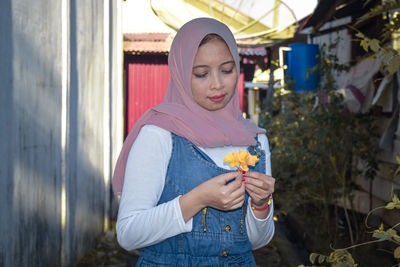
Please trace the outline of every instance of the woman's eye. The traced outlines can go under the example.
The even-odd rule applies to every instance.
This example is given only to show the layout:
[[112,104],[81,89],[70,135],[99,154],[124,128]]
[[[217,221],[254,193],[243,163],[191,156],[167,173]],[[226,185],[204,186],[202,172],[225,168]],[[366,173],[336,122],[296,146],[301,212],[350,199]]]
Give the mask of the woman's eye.
[[193,75],[197,78],[202,78],[206,77],[207,73],[200,73],[202,74],[193,73]]
[[222,70],[223,73],[227,74],[231,74],[233,71],[233,67],[232,69],[226,70]]

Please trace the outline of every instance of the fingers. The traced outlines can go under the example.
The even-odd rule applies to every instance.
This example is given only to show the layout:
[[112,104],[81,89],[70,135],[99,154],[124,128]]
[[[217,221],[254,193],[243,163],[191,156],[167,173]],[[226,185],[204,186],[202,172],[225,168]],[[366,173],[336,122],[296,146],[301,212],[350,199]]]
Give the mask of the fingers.
[[220,204],[218,208],[222,210],[232,210],[240,207],[243,205],[245,198],[245,184],[242,182],[241,177],[236,177],[234,181],[225,186],[223,186],[220,197],[221,197],[220,202]]
[[238,176],[234,178],[236,179],[235,180],[226,185],[227,192],[231,193],[239,189],[242,185],[243,184],[242,179],[242,178]]
[[276,180],[273,177],[259,172],[249,171],[242,175],[247,178],[251,178],[259,180]]
[[265,181],[248,178],[247,177],[245,183],[247,191],[248,190],[250,190],[260,195],[268,195],[274,192],[274,182],[273,180],[269,181]]
[[268,195],[269,195],[267,191],[265,190],[260,189],[260,188],[250,184],[246,184],[246,189],[251,195],[256,196],[262,198],[267,196]]
[[251,190],[246,184],[246,189],[250,196],[252,198],[254,202],[257,202],[265,200],[268,198],[269,194],[265,192],[255,191]]
[[240,174],[240,173],[236,171],[234,172],[230,172],[220,175],[214,178],[218,181],[219,184],[223,184],[224,185],[228,182],[235,178],[236,178],[241,175]]
[[224,194],[229,195],[233,192],[241,188],[242,182],[241,173],[239,172],[230,172],[221,175],[214,178],[217,181],[218,185],[222,187],[222,191]]
[[[238,179],[233,182],[240,184],[238,185],[240,186],[233,188],[233,189],[230,193],[231,198],[234,199],[238,198],[245,195],[245,185],[241,180],[239,177]],[[229,186],[228,184],[227,188]]]
[[[258,202],[268,197],[269,194],[273,192],[274,178],[257,172],[250,172],[243,174],[239,170],[234,172],[229,172],[218,176],[205,183],[204,191],[208,196],[206,201],[208,206],[227,211],[236,209],[242,207],[245,200],[246,189],[249,192],[250,196]],[[246,178],[246,182],[243,182],[242,178]]]
[[232,203],[232,205],[229,210],[232,210],[240,208],[243,206],[245,199],[244,195],[242,198],[238,199]]
[[215,192],[210,195],[214,197],[208,199],[210,200],[209,205],[215,208],[226,211],[236,209],[241,207],[245,200],[245,192],[247,191],[255,202],[253,203],[264,203],[274,191],[275,178],[258,172],[248,172],[243,174],[239,171],[236,172],[229,172],[218,176],[209,181],[207,192]]
[[233,210],[242,207],[245,200],[245,194],[241,194],[239,197],[235,198],[233,198],[230,202],[229,200],[229,204],[224,207],[223,210],[227,211],[229,210]]
[[245,181],[247,186],[249,184],[264,190],[268,190],[269,189],[273,192],[274,190],[275,180],[273,177],[257,172],[247,172],[244,176]]
[[246,190],[250,195],[255,202],[263,202],[267,200],[268,196],[274,192],[275,180],[273,177],[261,173],[255,172],[249,172],[244,175],[245,180],[245,184]]

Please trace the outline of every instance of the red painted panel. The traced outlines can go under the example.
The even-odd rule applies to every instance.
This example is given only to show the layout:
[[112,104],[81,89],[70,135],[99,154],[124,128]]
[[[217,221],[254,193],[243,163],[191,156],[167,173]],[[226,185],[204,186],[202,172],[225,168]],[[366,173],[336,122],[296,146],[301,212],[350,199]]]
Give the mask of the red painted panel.
[[242,71],[239,76],[238,88],[239,94],[239,98],[240,108],[243,113],[244,107],[244,78],[244,74]]
[[127,86],[126,105],[127,131],[128,133],[135,123],[142,115],[148,109],[162,103],[163,101],[170,77],[168,65],[164,63],[154,62],[149,55],[146,60],[142,60],[134,62],[130,62],[126,64]]

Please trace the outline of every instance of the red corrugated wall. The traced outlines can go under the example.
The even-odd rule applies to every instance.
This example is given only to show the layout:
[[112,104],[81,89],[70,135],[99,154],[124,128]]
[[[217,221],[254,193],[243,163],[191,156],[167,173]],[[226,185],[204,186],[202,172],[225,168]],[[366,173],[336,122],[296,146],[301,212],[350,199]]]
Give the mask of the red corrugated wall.
[[[146,110],[163,102],[164,97],[170,77],[170,75],[167,63],[167,55],[125,55],[125,62],[126,86],[126,126],[125,137],[135,123]],[[243,111],[244,81],[244,76],[242,72],[240,75],[238,87],[239,91],[240,105],[241,110]]]
[[167,61],[167,55],[138,55],[126,57],[125,67],[126,75],[126,120],[127,118],[126,126],[127,134],[134,124],[146,110],[163,102],[164,97],[170,77]]
[[240,108],[243,113],[244,107],[244,102],[243,104],[244,96],[244,74],[241,69],[241,72],[239,76],[238,88],[239,94]]

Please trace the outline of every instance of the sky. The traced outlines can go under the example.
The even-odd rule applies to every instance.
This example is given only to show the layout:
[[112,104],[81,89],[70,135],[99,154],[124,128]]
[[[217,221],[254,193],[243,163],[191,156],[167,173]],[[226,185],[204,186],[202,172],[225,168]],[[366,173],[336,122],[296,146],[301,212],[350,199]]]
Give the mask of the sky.
[[[123,33],[134,32],[138,33],[141,32],[172,32],[174,31],[164,24],[153,12],[150,6],[150,0],[127,0],[123,2],[123,8],[122,12],[123,18]],[[312,13],[319,0],[283,0],[283,2],[291,8],[295,14],[298,20],[299,20]],[[172,6],[175,1],[177,3],[182,0],[163,0],[169,7]],[[275,0],[245,0],[250,4],[258,1],[263,2],[268,1],[272,4]],[[232,2],[233,5],[238,0],[226,0],[226,2]],[[186,21],[186,18],[182,19]]]

